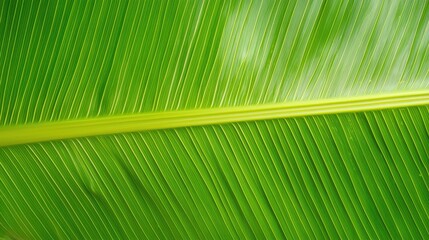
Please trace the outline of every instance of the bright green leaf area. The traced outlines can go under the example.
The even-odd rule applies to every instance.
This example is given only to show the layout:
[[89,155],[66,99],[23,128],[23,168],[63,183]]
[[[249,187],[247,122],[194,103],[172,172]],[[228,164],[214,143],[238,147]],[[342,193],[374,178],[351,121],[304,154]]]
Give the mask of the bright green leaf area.
[[[7,239],[347,239],[429,239],[429,106],[412,98],[417,91],[425,100],[429,95],[429,1],[250,1],[184,1],[180,0],[106,1],[54,1],[4,0],[0,2],[0,143],[14,142],[9,146],[0,148],[0,237]],[[308,105],[308,113],[277,116],[261,111],[271,104],[282,107]],[[124,121],[105,130],[101,122],[112,123],[111,119],[150,120],[149,116],[163,116],[159,123],[152,119],[151,123],[161,127],[138,128]],[[317,113],[317,106],[325,107],[337,99],[362,106],[357,113],[336,107]],[[12,142],[20,131],[11,129],[41,129],[24,132],[31,141]],[[253,118],[237,115],[227,118],[230,107],[247,111]],[[67,129],[69,136],[64,127],[72,121],[80,122],[75,129]],[[206,113],[204,121],[194,117],[194,113]],[[404,97],[385,104],[391,95]]]
[[2,222],[7,234],[18,238],[127,239],[146,238],[150,239],[263,238],[298,238],[427,239],[429,235],[429,161],[429,107],[413,108],[373,112],[261,121],[136,133],[16,146],[0,149],[2,185]]
[[320,1],[217,1],[71,1],[1,1],[0,32],[1,40],[0,64],[1,114],[0,121],[2,125],[144,112],[247,105],[373,94],[414,89],[429,88],[429,5],[419,1],[370,1],[364,2],[331,1],[327,4]]

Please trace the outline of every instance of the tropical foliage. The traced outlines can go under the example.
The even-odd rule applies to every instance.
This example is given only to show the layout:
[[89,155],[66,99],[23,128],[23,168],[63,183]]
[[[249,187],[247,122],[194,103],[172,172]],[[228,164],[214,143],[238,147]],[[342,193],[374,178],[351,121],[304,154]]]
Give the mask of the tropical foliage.
[[6,239],[281,239],[285,238],[322,239],[429,239],[429,1],[225,1],[59,1],[2,0],[0,7],[0,235]]

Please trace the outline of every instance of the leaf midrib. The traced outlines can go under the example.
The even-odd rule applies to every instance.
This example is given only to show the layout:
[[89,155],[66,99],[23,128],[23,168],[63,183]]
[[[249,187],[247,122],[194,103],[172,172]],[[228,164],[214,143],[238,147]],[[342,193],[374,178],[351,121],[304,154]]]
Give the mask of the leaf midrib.
[[15,145],[74,138],[154,130],[207,125],[223,124],[227,123],[297,117],[368,111],[414,106],[429,105],[429,90],[423,90],[355,97],[319,100],[261,105],[204,109],[187,110],[151,113],[145,113],[115,116],[99,117],[76,120],[71,120],[0,127],[0,147]]

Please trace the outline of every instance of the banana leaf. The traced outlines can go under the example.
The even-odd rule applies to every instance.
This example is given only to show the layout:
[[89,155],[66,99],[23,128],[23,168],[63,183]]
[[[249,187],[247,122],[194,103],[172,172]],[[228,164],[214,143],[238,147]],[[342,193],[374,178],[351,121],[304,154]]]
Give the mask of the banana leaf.
[[429,1],[297,1],[219,1],[155,1],[79,1],[1,0],[0,6],[0,236],[4,239],[429,239]]

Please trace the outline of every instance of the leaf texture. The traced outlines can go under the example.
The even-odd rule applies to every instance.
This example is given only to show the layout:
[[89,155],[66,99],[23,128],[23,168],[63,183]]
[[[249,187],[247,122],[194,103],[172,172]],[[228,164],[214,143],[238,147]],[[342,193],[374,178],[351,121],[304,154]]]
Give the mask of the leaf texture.
[[1,93],[0,124],[7,125],[145,112],[248,105],[364,95],[416,89],[429,88],[428,74],[429,64],[429,4],[425,1],[303,1],[97,1],[90,2],[64,1],[25,1],[2,1],[1,15],[0,89]]
[[[0,237],[7,239],[356,239],[429,239],[429,107],[397,101],[396,109],[383,109],[382,101],[367,108],[374,111],[343,113],[336,108],[323,115],[274,119],[268,114],[243,122],[226,121],[203,126],[182,119],[180,124],[170,129],[125,133],[121,131],[105,136],[78,135],[74,138],[0,147]],[[151,113],[169,115],[204,110],[216,112],[220,120],[229,107],[258,108],[267,104],[305,104],[311,100],[319,105],[338,99],[369,99],[372,95],[382,100],[391,94],[406,95],[419,90],[429,97],[429,1],[250,1],[167,1],[76,1],[2,0],[0,7],[0,138],[13,141],[13,135],[7,135],[1,130],[58,125],[63,126],[68,121],[81,121],[91,127],[91,121]],[[67,130],[57,128],[60,135]]]
[[23,238],[75,238],[79,239],[108,238],[167,238],[195,239],[200,238],[299,238],[424,239],[429,237],[429,177],[428,173],[429,139],[429,107],[413,108],[362,113],[261,121],[116,135],[1,148],[3,185],[2,191],[5,208],[2,213],[6,229]]

